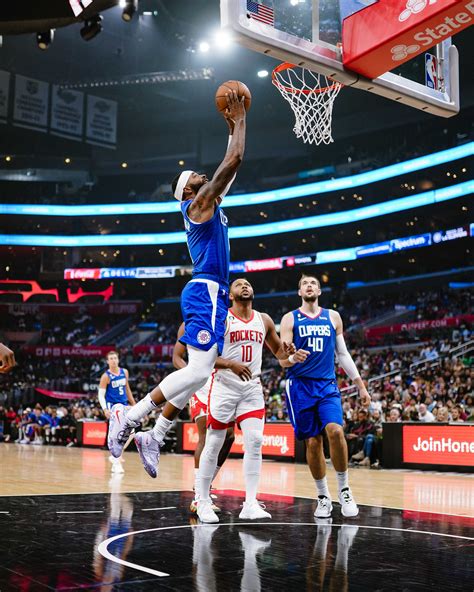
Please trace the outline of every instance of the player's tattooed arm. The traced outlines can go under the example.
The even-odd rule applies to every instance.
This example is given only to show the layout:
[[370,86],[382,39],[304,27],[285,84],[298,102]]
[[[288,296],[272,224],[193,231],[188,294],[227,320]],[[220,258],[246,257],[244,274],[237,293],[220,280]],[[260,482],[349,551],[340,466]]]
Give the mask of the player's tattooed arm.
[[[294,320],[291,312],[284,315],[281,321],[280,332],[282,342],[288,344],[293,344],[293,336]],[[284,359],[279,359],[280,366],[284,368],[288,368],[298,363],[304,363],[309,353],[308,351],[301,349],[291,354]]]
[[247,366],[238,362],[226,359],[227,358],[218,357],[215,364],[215,369],[229,369],[235,374],[243,381],[249,381],[252,377],[251,369]]
[[185,329],[185,325],[183,322],[178,329],[177,340],[174,347],[173,352],[172,362],[174,367],[179,370],[187,366],[186,357],[186,348],[184,344],[180,342],[180,338],[184,335]]
[[129,383],[129,373],[127,369],[124,370],[126,377],[126,392],[129,403],[132,406],[136,404],[136,402],[133,396]]
[[194,221],[202,223],[211,219],[214,213],[216,200],[223,194],[235,175],[243,159],[245,148],[246,118],[246,113],[244,103],[245,96],[240,101],[235,91],[231,91],[227,97],[228,107],[225,115],[228,122],[233,123],[233,131],[232,138],[224,158],[211,180],[200,188],[196,196],[188,207],[187,214]]
[[348,350],[344,339],[343,330],[343,323],[340,314],[336,311],[330,309],[329,313],[334,327],[336,331],[336,352],[339,363],[349,377],[357,387],[359,391],[359,395],[363,406],[369,406],[370,404],[371,398],[355,364]]

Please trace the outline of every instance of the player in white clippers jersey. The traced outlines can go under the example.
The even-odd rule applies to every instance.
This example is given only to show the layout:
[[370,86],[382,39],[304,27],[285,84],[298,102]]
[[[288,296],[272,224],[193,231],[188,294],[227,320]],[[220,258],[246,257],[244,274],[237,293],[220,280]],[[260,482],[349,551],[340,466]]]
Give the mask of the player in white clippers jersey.
[[[289,354],[294,352],[294,348],[280,341],[273,322],[269,315],[252,310],[252,303],[254,295],[252,287],[246,279],[237,279],[230,286],[230,297],[232,306],[228,313],[223,353],[215,368],[225,367],[214,371],[208,402],[208,427],[205,446],[200,460],[197,514],[202,522],[213,523],[220,521],[212,509],[209,494],[210,486],[217,462],[217,458],[225,438],[225,430],[236,421],[243,433],[245,450],[243,463],[246,492],[246,498],[239,518],[248,519],[271,518],[270,514],[263,509],[256,498],[261,469],[263,435],[265,411],[263,389],[260,380],[263,348],[265,343],[278,359],[288,359]],[[245,384],[229,367],[235,362],[246,364],[251,372],[251,377]]]
[[[206,433],[207,413],[208,399],[211,383],[211,377],[209,377],[207,383],[193,394],[189,402],[191,419],[195,422],[198,430],[198,443],[194,454],[195,466],[194,472],[195,478],[194,490],[195,492],[195,499],[191,502],[190,511],[194,513],[197,509],[197,483],[200,457],[205,444]],[[184,368],[187,364],[186,357],[186,346],[179,341],[185,331],[185,325],[183,322],[178,329],[177,338],[173,352],[173,364],[176,369]],[[233,426],[227,429],[225,442],[219,454],[216,470],[213,478],[214,480],[227,457],[234,441],[234,430]],[[247,367],[241,364],[234,363],[231,370],[238,376],[242,376],[241,380],[245,380],[251,377],[250,372]],[[218,512],[221,510],[213,503],[213,511]],[[225,364],[228,360],[222,360]]]

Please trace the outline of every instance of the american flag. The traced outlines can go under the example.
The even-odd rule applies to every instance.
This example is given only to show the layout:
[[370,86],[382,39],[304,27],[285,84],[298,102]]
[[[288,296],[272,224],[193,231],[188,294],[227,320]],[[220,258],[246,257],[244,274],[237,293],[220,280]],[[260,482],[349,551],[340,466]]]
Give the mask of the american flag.
[[247,12],[248,17],[261,22],[269,25],[274,27],[274,12],[273,8],[271,8],[252,0],[247,0]]

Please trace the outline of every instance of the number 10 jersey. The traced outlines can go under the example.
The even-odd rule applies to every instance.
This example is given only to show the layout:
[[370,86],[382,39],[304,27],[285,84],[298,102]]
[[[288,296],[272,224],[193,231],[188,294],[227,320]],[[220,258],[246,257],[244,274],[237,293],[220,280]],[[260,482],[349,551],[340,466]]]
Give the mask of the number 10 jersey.
[[288,369],[287,374],[289,378],[330,379],[335,379],[335,352],[336,332],[330,317],[329,310],[321,308],[318,315],[311,317],[305,314],[299,309],[292,311],[294,320],[293,335],[293,341],[297,349],[308,350],[310,354],[304,363],[298,363]]

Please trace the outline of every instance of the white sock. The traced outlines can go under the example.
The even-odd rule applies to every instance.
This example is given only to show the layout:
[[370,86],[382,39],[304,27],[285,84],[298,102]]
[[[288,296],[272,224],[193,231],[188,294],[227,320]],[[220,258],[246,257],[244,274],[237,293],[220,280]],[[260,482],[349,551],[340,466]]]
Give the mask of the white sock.
[[152,431],[153,438],[161,444],[164,440],[166,434],[173,422],[167,419],[161,414],[156,421],[155,425]]
[[263,439],[263,431],[264,425],[263,420],[254,417],[250,417],[242,421],[240,426],[243,434],[245,451],[244,454],[243,464],[246,495],[246,502],[252,502],[256,500],[258,486],[260,478],[262,462],[262,454],[261,450]]
[[213,481],[214,481],[218,473],[221,468],[220,466],[216,466],[212,480]]
[[199,473],[199,468],[194,468],[194,496],[196,500],[198,496],[198,489],[199,483],[198,485]]
[[147,394],[144,398],[135,405],[127,408],[126,419],[127,423],[138,422],[144,417],[148,415],[152,410],[156,409],[156,405],[152,400],[150,394]]
[[349,487],[348,476],[348,470],[347,470],[343,472],[336,472],[337,481],[338,483],[338,488],[340,492],[341,490]]
[[199,500],[208,500],[210,487],[214,473],[216,469],[218,456],[225,439],[226,431],[209,428],[207,432],[205,445],[200,457],[199,476],[197,484],[198,488],[197,492]]
[[316,478],[315,480],[318,496],[324,496],[330,499],[332,499],[331,498],[326,477],[322,477],[324,478],[317,480]]

